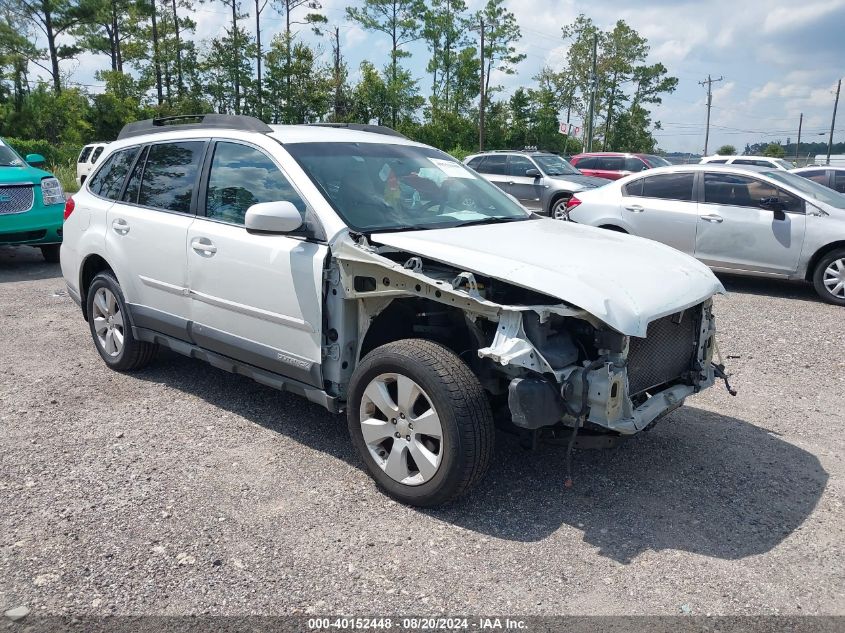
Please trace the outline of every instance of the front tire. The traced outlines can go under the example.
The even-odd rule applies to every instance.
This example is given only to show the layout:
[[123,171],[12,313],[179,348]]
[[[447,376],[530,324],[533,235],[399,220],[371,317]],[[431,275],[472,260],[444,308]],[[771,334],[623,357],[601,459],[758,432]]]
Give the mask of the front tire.
[[51,244],[49,245],[45,245],[40,247],[41,252],[43,257],[46,262],[51,263],[59,263],[60,259],[60,252],[61,244]]
[[123,372],[131,372],[142,368],[150,363],[155,356],[158,345],[138,340],[134,338],[124,297],[118,281],[109,270],[97,274],[92,281],[86,295],[88,320],[95,347],[106,364],[112,369]]
[[824,256],[818,263],[814,271],[813,278],[814,287],[819,296],[826,302],[845,307],[845,249],[836,249]]
[[569,214],[566,208],[566,205],[569,200],[569,197],[561,197],[552,202],[550,213],[550,217],[557,220],[570,221]]
[[418,506],[433,506],[445,503],[464,494],[481,480],[491,461],[494,437],[494,423],[488,400],[476,376],[455,354],[440,344],[420,339],[407,339],[386,344],[370,352],[355,370],[350,385],[347,416],[351,439],[371,476],[390,496],[403,503]]

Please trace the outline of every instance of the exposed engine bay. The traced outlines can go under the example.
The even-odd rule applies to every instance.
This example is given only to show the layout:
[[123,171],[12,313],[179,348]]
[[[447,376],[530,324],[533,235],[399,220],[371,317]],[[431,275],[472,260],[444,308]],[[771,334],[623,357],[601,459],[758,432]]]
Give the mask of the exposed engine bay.
[[345,235],[332,245],[332,255],[325,272],[324,302],[325,306],[323,374],[327,392],[343,400],[351,373],[360,358],[384,341],[404,337],[429,338],[449,347],[472,368],[491,397],[506,403],[515,426],[531,430],[556,426],[581,427],[624,435],[635,434],[683,404],[686,397],[714,384],[715,322],[709,297],[684,309],[650,320],[645,338],[621,333],[591,313],[559,299],[495,278],[486,276],[368,240],[364,235]]

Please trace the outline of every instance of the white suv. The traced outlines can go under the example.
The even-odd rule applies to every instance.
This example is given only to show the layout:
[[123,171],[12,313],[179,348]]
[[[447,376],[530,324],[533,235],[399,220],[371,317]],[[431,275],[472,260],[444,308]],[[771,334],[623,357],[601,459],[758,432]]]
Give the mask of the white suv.
[[692,258],[654,242],[530,215],[503,192],[446,154],[376,126],[270,126],[249,117],[206,115],[189,124],[185,119],[144,121],[128,125],[107,149],[97,170],[67,205],[60,264],[70,293],[81,306],[98,352],[111,369],[130,372],[147,364],[161,345],[276,388],[298,393],[334,412],[346,411],[352,439],[372,477],[397,500],[418,505],[437,505],[466,491],[481,478],[491,459],[494,433],[492,408],[501,407],[526,434],[568,431],[573,440],[580,427],[619,436],[635,434],[714,381],[712,295],[723,289],[709,270]]
[[717,154],[712,156],[702,157],[699,164],[723,164],[748,167],[749,166],[776,169],[788,171],[793,169],[795,165],[785,159],[761,156],[730,156]]

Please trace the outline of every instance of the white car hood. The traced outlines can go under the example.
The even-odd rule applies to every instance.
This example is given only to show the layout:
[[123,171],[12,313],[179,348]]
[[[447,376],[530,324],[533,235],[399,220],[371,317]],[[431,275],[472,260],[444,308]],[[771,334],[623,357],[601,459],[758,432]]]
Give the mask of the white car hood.
[[723,286],[705,265],[675,249],[653,241],[606,230],[549,219],[416,231],[372,234],[371,241],[552,296],[587,311],[616,330],[627,335],[645,337],[649,322],[695,305],[715,294],[724,292]]

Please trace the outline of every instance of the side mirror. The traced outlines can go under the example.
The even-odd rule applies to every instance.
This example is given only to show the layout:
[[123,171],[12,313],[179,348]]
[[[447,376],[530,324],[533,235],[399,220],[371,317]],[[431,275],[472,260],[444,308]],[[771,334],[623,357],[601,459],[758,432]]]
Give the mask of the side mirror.
[[274,201],[251,205],[245,213],[245,226],[247,231],[259,233],[274,234],[282,234],[291,233],[302,226],[302,218],[296,207],[290,201]]
[[761,198],[760,203],[761,207],[772,211],[774,215],[774,219],[780,221],[784,221],[786,218],[785,210],[786,206],[778,197],[770,197],[768,198]]
[[38,166],[46,164],[46,159],[42,155],[33,153],[27,155],[25,159],[27,163],[33,166]]
[[528,177],[538,178],[541,177],[541,173],[538,169],[534,168],[530,168],[525,171],[525,176]]

